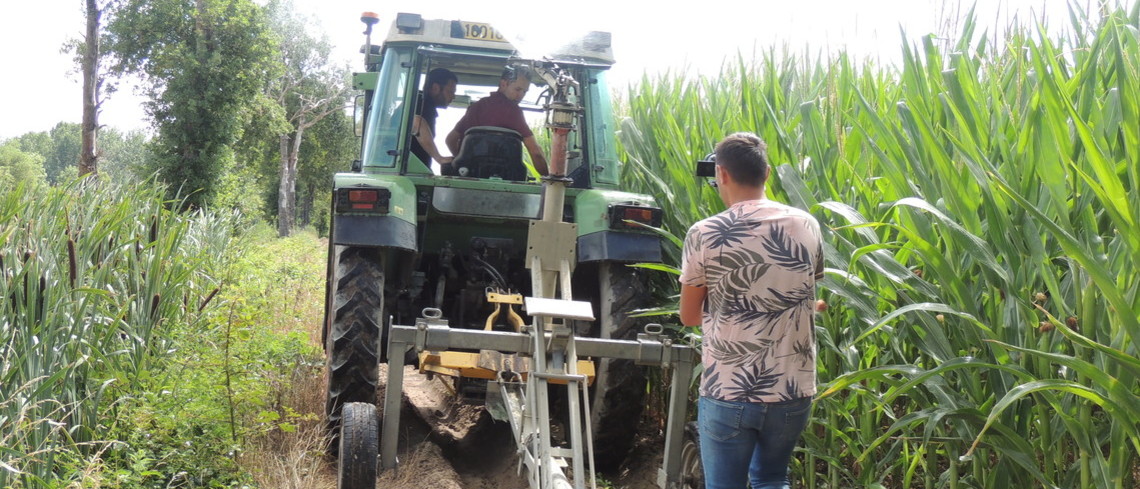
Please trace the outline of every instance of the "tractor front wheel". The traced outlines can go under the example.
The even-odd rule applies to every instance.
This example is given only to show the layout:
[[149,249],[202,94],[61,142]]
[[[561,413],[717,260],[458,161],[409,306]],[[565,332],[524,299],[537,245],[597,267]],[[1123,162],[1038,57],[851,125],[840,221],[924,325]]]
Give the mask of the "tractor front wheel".
[[343,405],[339,441],[338,476],[338,489],[376,489],[378,458],[378,416],[375,404],[355,402]]
[[686,424],[682,443],[681,456],[681,487],[684,489],[705,489],[703,468],[700,451],[699,436],[696,422],[691,422]]

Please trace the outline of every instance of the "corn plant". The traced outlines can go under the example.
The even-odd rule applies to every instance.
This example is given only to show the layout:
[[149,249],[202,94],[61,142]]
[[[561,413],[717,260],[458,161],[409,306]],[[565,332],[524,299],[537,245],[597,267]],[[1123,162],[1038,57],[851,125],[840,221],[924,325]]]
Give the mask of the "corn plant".
[[841,54],[826,59],[772,49],[753,60],[739,58],[715,77],[661,76],[630,91],[620,138],[627,162],[626,183],[669,203],[663,230],[674,235],[721,208],[715,193],[692,175],[693,164],[728,132],[756,131],[767,141],[774,171],[767,190],[771,197],[811,211],[824,224],[827,274],[819,289],[831,307],[817,318],[820,385],[815,414],[793,471],[809,487],[1100,487],[1135,488],[1140,440],[1140,318],[1140,226],[1140,83],[1140,3],[1086,13],[1074,5],[1064,34],[1051,34],[1042,26],[1010,25],[999,36],[978,32],[971,16],[949,42],[928,35],[915,45],[904,41],[899,66],[875,66]]

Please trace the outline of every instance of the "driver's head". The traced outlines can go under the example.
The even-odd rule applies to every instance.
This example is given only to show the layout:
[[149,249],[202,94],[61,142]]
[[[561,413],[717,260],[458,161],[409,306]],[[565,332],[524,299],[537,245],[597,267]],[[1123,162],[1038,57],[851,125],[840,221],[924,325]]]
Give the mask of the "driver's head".
[[436,107],[447,107],[454,99],[457,87],[457,76],[449,70],[444,68],[437,68],[430,71],[425,80],[424,89],[424,93],[428,94],[434,102]]
[[529,68],[522,66],[508,66],[502,73],[499,84],[499,91],[507,98],[517,103],[521,101],[529,89],[532,74]]

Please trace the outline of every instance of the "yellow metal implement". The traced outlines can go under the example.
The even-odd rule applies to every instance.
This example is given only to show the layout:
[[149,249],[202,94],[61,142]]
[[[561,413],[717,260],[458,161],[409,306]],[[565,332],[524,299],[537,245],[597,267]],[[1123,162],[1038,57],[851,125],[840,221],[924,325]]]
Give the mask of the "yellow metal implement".
[[[456,377],[464,377],[494,380],[498,378],[498,373],[505,371],[518,373],[523,381],[526,380],[530,362],[528,358],[521,358],[514,354],[503,354],[496,351],[485,350],[478,353],[473,352],[437,351],[425,351],[419,354],[420,372],[429,372]],[[588,377],[588,382],[592,384],[595,376],[595,370],[593,362],[588,360],[578,360],[577,373]],[[549,382],[557,384],[566,384],[561,380],[550,380]]]
[[521,294],[506,294],[494,292],[489,289],[486,293],[488,303],[497,304],[493,313],[487,318],[485,326],[485,331],[491,331],[496,320],[500,314],[504,304],[506,305],[507,313],[507,321],[509,326],[513,327],[515,332],[521,332],[521,328],[524,323],[522,318],[514,311],[512,304],[523,304],[523,298]]

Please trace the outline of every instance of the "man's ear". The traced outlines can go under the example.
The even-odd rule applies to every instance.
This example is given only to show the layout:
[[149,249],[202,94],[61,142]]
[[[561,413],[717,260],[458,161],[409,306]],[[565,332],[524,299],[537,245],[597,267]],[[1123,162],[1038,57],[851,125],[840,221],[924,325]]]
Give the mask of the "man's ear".
[[716,180],[721,186],[725,182],[731,180],[731,176],[723,166],[718,164],[719,165],[715,165],[716,175]]

